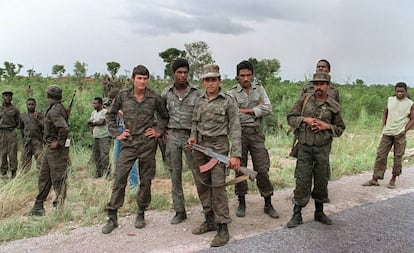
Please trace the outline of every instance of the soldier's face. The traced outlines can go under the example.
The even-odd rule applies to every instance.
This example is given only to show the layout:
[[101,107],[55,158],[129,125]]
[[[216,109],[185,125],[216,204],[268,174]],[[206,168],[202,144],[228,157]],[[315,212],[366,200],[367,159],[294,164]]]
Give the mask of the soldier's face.
[[133,79],[134,84],[134,88],[142,90],[143,88],[144,90],[149,80],[149,77],[145,75],[136,75]]
[[36,104],[35,105],[34,101],[27,101],[26,103],[27,109],[29,112],[33,112],[35,110]]
[[316,96],[318,97],[322,97],[326,95],[330,84],[328,83],[330,82],[319,81],[317,82],[313,82],[313,86],[315,91]]
[[253,74],[251,70],[245,69],[241,69],[237,77],[240,84],[243,88],[251,87],[250,86],[253,79]]
[[219,87],[221,83],[221,80],[217,77],[209,77],[203,79],[203,84],[205,88],[208,95],[214,95],[218,94],[219,90]]
[[316,72],[322,72],[329,73],[330,71],[328,65],[325,61],[320,61],[319,63],[318,61],[316,68]]
[[12,95],[8,94],[4,94],[3,96],[2,94],[2,98],[4,102],[4,103],[8,104],[11,103],[12,99]]
[[188,77],[189,69],[188,71],[187,67],[179,67],[174,73],[174,80],[176,84],[186,84]]

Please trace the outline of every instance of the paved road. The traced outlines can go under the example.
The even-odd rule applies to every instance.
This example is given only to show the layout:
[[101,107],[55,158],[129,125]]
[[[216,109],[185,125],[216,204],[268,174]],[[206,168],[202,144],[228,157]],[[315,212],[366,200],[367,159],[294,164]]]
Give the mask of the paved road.
[[243,240],[230,243],[220,248],[214,248],[202,252],[235,252],[239,253],[246,252],[293,252],[297,253],[302,252],[310,253],[323,252],[335,253],[350,252],[373,252],[378,253],[387,252],[410,253],[414,252],[414,193],[410,193],[382,201],[346,210],[331,216],[334,225],[328,226],[312,221],[295,228],[289,229],[285,228],[268,232]]

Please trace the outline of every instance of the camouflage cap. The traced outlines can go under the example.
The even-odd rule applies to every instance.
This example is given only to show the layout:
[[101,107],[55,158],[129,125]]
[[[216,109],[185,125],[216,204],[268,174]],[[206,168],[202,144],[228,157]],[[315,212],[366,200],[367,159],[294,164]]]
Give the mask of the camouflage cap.
[[312,82],[327,82],[329,83],[331,78],[329,74],[325,72],[318,72],[314,74],[313,75],[313,79],[309,81]]
[[13,96],[13,92],[8,90],[3,92],[2,91],[2,95],[9,95]]
[[61,99],[62,95],[62,89],[57,85],[50,85],[47,90],[47,94],[54,98]]
[[211,77],[219,77],[221,76],[219,70],[219,66],[215,64],[208,64],[203,66],[203,71],[201,77],[201,79],[203,79]]

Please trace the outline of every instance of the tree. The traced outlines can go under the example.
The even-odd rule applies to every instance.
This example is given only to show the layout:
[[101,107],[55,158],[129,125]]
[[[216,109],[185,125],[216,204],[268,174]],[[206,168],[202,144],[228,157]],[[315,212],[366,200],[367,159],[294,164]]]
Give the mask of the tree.
[[82,63],[78,61],[76,61],[74,65],[74,70],[73,70],[75,78],[77,78],[80,83],[81,79],[86,77],[87,68],[86,70],[87,65],[86,63]]
[[64,65],[60,65],[56,64],[57,65],[53,65],[52,70],[52,74],[57,75],[59,78],[62,77],[66,70],[65,71]]
[[106,63],[107,67],[107,69],[110,73],[113,80],[115,79],[116,75],[120,68],[120,64],[117,62],[111,61],[113,62],[108,62]]
[[163,59],[164,63],[166,63],[164,71],[164,78],[168,78],[168,77],[172,78],[173,75],[172,70],[172,64],[176,59],[181,58],[185,58],[186,54],[186,52],[185,51],[174,48],[168,48],[168,49],[164,51],[159,53],[159,56]]
[[15,77],[21,70],[23,67],[23,65],[19,64],[17,64],[17,70],[16,68],[16,64],[15,64],[11,62],[5,61],[4,63],[4,67],[5,73],[3,74],[6,79],[11,79]]
[[28,69],[27,71],[29,79],[30,78],[35,76],[36,72],[34,69]]
[[209,47],[206,42],[200,41],[196,42],[194,42],[187,44],[185,44],[186,54],[186,59],[188,60],[190,67],[190,71],[189,75],[190,79],[195,79],[193,78],[199,79],[202,73],[202,66],[208,64],[214,63],[215,62],[212,57],[210,50],[209,52]]
[[269,79],[274,79],[279,74],[280,68],[280,62],[276,59],[268,59],[258,60],[255,58],[253,58],[252,57],[248,59],[249,63],[250,61],[254,67],[255,76],[258,81],[262,84],[266,84],[266,80]]

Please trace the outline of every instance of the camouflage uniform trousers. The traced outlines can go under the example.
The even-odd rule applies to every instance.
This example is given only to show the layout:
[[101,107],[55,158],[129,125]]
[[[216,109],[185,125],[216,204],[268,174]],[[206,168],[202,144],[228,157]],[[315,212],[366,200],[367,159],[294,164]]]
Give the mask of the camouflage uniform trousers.
[[[256,179],[257,186],[259,190],[262,197],[272,196],[274,189],[270,181],[268,171],[269,173],[270,162],[269,155],[267,150],[265,146],[265,137],[259,125],[256,127],[242,127],[242,151],[241,166],[246,168],[248,160],[248,153],[250,153],[252,160],[253,165],[253,169],[258,172]],[[235,194],[239,196],[244,196],[248,191],[248,185],[247,181],[239,182],[235,187]],[[242,173],[236,173],[236,177],[242,175]]]
[[117,210],[123,205],[125,197],[125,190],[129,173],[134,162],[138,159],[139,167],[139,181],[140,179],[139,189],[137,195],[137,204],[140,210],[145,210],[149,205],[151,201],[151,181],[155,176],[156,162],[155,157],[157,146],[157,138],[150,138],[146,137],[142,134],[138,135],[133,135],[130,139],[121,141],[121,149],[118,161],[115,167],[112,190],[110,201],[106,206],[106,210]]
[[10,128],[12,129],[0,129],[0,153],[1,163],[0,167],[2,175],[5,175],[10,168],[11,173],[12,172],[16,172],[18,164],[17,157],[17,136],[16,132],[14,128]]
[[46,146],[44,152],[42,159],[40,172],[39,173],[38,186],[39,192],[36,198],[36,202],[44,202],[47,198],[52,186],[54,190],[55,194],[55,198],[53,201],[53,207],[63,206],[66,196],[67,188],[66,183],[68,162],[69,158],[69,148],[65,147],[59,147],[56,149],[51,149]]
[[[206,164],[211,158],[198,151],[194,151],[194,163],[195,167],[194,172],[196,178],[195,182],[199,198],[203,209],[203,213],[207,215],[214,215],[215,221],[217,223],[230,223],[231,219],[229,213],[229,206],[226,188],[224,185],[226,176],[225,173],[225,165],[221,163],[216,164],[211,170],[201,173],[199,169],[200,165]],[[208,137],[203,139],[199,144],[211,148],[216,152],[223,155],[228,155],[229,148],[229,144],[226,136],[220,136],[218,137]]]
[[[296,187],[294,191],[294,198],[293,200],[294,204],[304,207],[310,201],[310,196],[318,202],[326,203],[328,196],[328,191],[327,187],[328,183],[329,159],[329,155],[331,150],[331,143],[321,146],[311,146],[304,144],[299,144],[299,149],[295,172],[296,183]],[[312,187],[312,180],[313,182],[313,190]]]
[[168,167],[171,173],[172,191],[173,207],[176,212],[185,212],[185,202],[183,189],[182,182],[183,160],[183,151],[186,158],[187,164],[194,177],[194,164],[193,155],[191,151],[184,148],[184,145],[188,139],[190,135],[191,130],[180,130],[170,129],[168,132],[168,137],[166,145],[167,154],[166,156],[168,160]]
[[376,159],[374,167],[374,178],[379,179],[383,179],[385,171],[387,167],[387,161],[388,155],[392,147],[394,146],[393,168],[392,173],[393,176],[399,176],[402,171],[402,158],[405,152],[406,144],[406,134],[402,133],[396,136],[382,135],[382,137],[378,148],[377,153]]
[[29,140],[25,140],[25,141],[22,154],[22,168],[23,172],[27,172],[31,169],[32,161],[32,157],[34,156],[36,160],[36,166],[39,171],[40,171],[41,167],[41,163],[43,152],[43,144],[42,140],[39,140],[33,138]]
[[111,139],[108,137],[104,137],[106,138],[94,138],[93,151],[94,160],[96,167],[96,175],[98,176],[102,176],[110,173],[109,159],[109,155],[111,143]]

